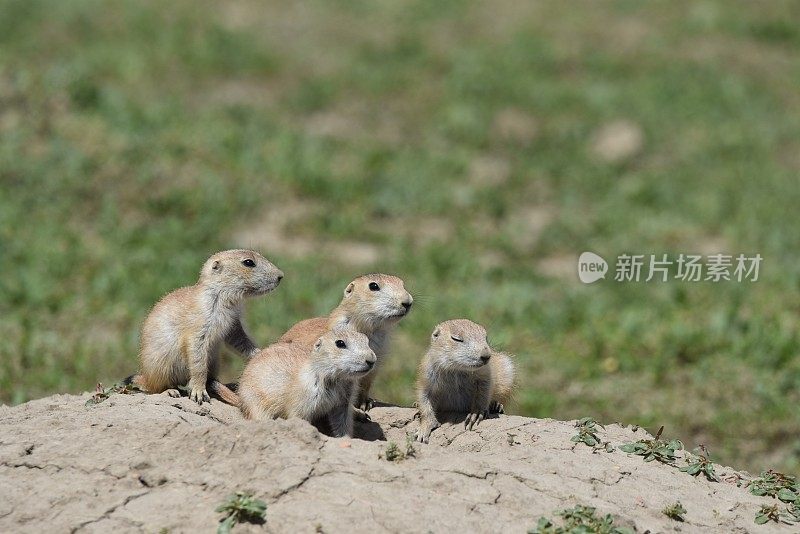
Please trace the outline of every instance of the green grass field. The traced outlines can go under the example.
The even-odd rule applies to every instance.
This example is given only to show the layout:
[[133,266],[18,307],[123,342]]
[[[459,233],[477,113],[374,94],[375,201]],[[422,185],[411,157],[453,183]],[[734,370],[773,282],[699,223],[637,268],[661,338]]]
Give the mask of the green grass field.
[[[511,413],[554,418],[594,417],[637,424],[710,448],[716,459],[740,468],[800,471],[800,339],[798,324],[800,277],[800,91],[800,9],[797,3],[663,2],[325,2],[79,0],[69,1],[0,0],[0,383],[0,401],[13,404],[56,392],[81,392],[135,371],[139,324],[159,295],[195,280],[203,259],[220,248],[255,247],[287,273],[278,291],[248,306],[250,332],[265,345],[298,320],[330,311],[350,278],[373,270],[398,274],[416,298],[415,309],[397,330],[391,362],[376,381],[378,399],[409,405],[415,369],[436,322],[463,316],[485,324],[495,345],[516,354],[522,380]],[[585,287],[575,278],[575,258],[586,249],[612,260],[620,253],[759,253],[765,258],[756,283],[617,283],[610,278]],[[234,378],[242,363],[226,356],[225,378]]]

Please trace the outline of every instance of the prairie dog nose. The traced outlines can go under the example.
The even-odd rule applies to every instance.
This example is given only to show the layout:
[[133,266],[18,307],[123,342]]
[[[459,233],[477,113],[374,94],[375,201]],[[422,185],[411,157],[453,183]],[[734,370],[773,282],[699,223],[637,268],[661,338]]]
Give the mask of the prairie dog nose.
[[412,302],[410,301],[405,301],[401,303],[405,310],[407,311],[411,308],[412,304]]

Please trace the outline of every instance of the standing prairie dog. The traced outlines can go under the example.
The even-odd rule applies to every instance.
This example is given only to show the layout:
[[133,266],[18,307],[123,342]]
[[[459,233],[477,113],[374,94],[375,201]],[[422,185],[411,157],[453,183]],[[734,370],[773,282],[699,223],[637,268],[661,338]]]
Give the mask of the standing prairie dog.
[[432,431],[440,425],[440,416],[446,413],[466,413],[465,427],[471,430],[490,412],[503,413],[505,404],[511,397],[514,380],[514,366],[510,355],[492,350],[488,343],[486,330],[480,325],[465,319],[456,319],[440,323],[433,331],[429,348],[420,365],[417,382],[420,425],[416,440],[427,443]]
[[352,436],[353,424],[353,399],[357,382],[371,371],[376,361],[376,356],[370,347],[367,336],[350,328],[341,328],[326,332],[310,347],[295,343],[276,343],[266,348],[248,362],[241,377],[238,392],[240,402],[239,406],[246,419],[301,417],[318,427],[329,427],[334,437]]
[[244,330],[241,319],[244,298],[263,295],[275,289],[283,277],[283,272],[258,253],[248,250],[227,250],[212,255],[203,265],[198,282],[194,285],[178,289],[166,295],[153,308],[142,326],[140,352],[140,374],[128,378],[149,393],[167,392],[170,396],[179,397],[178,386],[188,385],[191,399],[200,404],[210,400],[206,387],[231,404],[239,402],[235,394],[216,380],[219,350],[223,342],[248,358],[259,350]]
[[[345,288],[342,302],[326,317],[320,317],[304,320],[291,327],[278,341],[311,346],[326,330],[349,326],[369,337],[369,344],[377,358],[376,369],[383,362],[388,351],[389,335],[393,326],[408,313],[414,300],[399,277],[383,274],[370,274],[356,278]],[[370,410],[374,401],[368,396],[375,373],[373,372],[361,379],[354,405],[362,410]]]

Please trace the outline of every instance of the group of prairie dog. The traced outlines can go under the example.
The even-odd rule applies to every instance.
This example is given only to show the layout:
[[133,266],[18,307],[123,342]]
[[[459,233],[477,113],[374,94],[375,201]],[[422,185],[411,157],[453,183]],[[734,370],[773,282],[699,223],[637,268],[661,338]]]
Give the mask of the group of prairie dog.
[[[386,358],[391,330],[410,311],[413,299],[400,278],[384,274],[361,275],[346,286],[342,301],[328,316],[303,320],[293,326],[273,344],[260,350],[241,325],[244,299],[265,294],[277,288],[284,273],[260,254],[249,250],[228,250],[214,254],[204,263],[197,284],[170,292],[156,304],[142,324],[139,373],[125,380],[148,392],[180,396],[179,387],[187,387],[190,398],[200,404],[210,400],[209,393],[238,408],[247,419],[301,417],[333,436],[352,436],[354,419],[367,420],[366,412],[374,405],[369,393],[376,372]],[[501,413],[513,390],[514,366],[510,357],[489,347],[485,328],[468,320],[456,318],[435,326],[429,348],[421,363],[417,383],[420,426],[416,439],[426,442],[445,417],[466,413],[465,426],[471,429],[489,413]],[[237,388],[226,386],[217,380],[219,352],[224,343],[248,359]]]

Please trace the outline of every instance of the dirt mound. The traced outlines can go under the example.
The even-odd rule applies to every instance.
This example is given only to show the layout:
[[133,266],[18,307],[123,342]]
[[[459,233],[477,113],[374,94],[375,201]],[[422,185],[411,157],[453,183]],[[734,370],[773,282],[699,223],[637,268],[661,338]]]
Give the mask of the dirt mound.
[[[186,399],[174,399],[161,395],[114,395],[98,405],[84,405],[90,395],[49,397],[14,407],[0,407],[0,532],[213,532],[221,515],[213,509],[235,490],[249,490],[269,504],[264,526],[242,524],[234,532],[448,532],[452,531],[523,532],[535,526],[539,518],[578,504],[596,507],[599,513],[613,513],[619,525],[635,528],[637,532],[797,532],[799,526],[755,525],[754,518],[762,504],[773,504],[773,499],[754,496],[730,482],[713,483],[618,450],[608,452],[569,442],[576,433],[573,423],[508,416],[485,420],[475,432],[464,431],[462,424],[446,425],[434,432],[429,445],[416,445],[416,457],[393,462],[384,459],[390,441],[406,449],[406,433],[416,429],[413,408],[381,407],[371,410],[372,423],[357,425],[357,434],[365,439],[333,439],[320,434],[302,420],[243,422],[235,409],[217,401],[200,407]],[[644,431],[612,425],[599,432],[601,439],[616,445],[648,437]],[[660,510],[679,500],[687,507],[685,524],[669,520]],[[732,469],[716,466],[718,476],[733,476]]]

